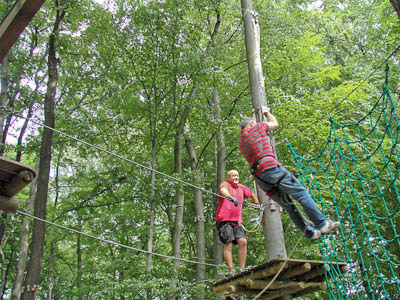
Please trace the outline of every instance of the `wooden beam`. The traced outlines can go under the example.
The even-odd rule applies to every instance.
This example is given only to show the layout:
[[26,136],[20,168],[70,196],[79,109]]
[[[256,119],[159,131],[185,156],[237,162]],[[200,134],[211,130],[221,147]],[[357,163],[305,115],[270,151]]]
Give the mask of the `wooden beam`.
[[19,201],[13,197],[9,197],[1,195],[0,196],[0,210],[12,212],[16,212],[16,211],[18,208]]
[[0,27],[0,62],[7,54],[22,32],[29,23],[33,18],[41,7],[45,0],[17,0],[15,4],[1,24]]
[[18,193],[21,190],[27,185],[32,182],[36,175],[29,170],[23,170],[19,172],[17,176],[12,177],[11,181],[5,184],[4,185],[2,189],[0,190],[0,194],[9,197],[11,197]]
[[296,267],[290,269],[284,272],[279,276],[278,275],[278,280],[284,280],[306,273],[310,271],[312,267],[310,263],[306,263],[302,264],[296,265]]

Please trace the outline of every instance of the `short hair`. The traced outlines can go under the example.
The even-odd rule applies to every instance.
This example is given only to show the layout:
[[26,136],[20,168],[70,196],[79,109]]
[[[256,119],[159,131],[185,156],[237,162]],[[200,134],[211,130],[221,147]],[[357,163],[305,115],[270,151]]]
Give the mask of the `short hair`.
[[247,117],[243,119],[240,123],[241,130],[242,129],[243,129],[249,126],[251,122],[256,121],[255,118],[251,117]]
[[227,176],[229,176],[233,174],[234,173],[238,173],[239,174],[237,170],[231,169],[233,170],[231,170],[227,172]]

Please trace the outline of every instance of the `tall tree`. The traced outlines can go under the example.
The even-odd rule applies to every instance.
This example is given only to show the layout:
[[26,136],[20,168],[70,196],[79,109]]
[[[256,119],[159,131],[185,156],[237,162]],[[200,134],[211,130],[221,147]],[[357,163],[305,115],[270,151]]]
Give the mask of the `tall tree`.
[[[35,200],[34,213],[37,218],[46,219],[46,208],[48,193],[49,178],[51,161],[51,151],[53,134],[53,130],[55,122],[55,99],[57,90],[58,74],[57,66],[56,43],[60,29],[61,24],[66,12],[62,4],[57,1],[55,2],[56,14],[53,27],[49,37],[48,46],[48,76],[47,89],[45,97],[44,110],[44,123],[46,126],[43,131],[40,153],[40,159],[38,179],[38,187]],[[31,300],[35,298],[40,282],[40,276],[45,238],[45,223],[36,219],[34,222],[30,258],[25,283],[25,289],[21,298],[24,300]]]
[[[200,284],[199,293],[197,296],[197,299],[204,299],[205,293],[204,285],[205,275],[205,237],[204,222],[205,224],[204,210],[202,198],[202,193],[200,189],[195,189],[193,202],[195,215],[194,217],[194,221],[196,225],[196,254],[197,260],[200,264],[196,264],[196,281]],[[190,137],[188,131],[185,140],[185,145],[188,152],[190,158],[193,175],[193,181],[196,186],[201,186],[202,182],[196,153]]]
[[[262,116],[261,106],[266,104],[266,94],[264,84],[264,78],[260,56],[260,34],[258,20],[257,16],[253,8],[252,0],[243,0],[241,1],[245,32],[246,50],[248,61],[248,65],[251,88],[253,107],[255,111],[257,120],[258,122],[263,121]],[[258,188],[262,203],[270,202],[264,212],[265,221],[264,222],[265,244],[267,255],[269,259],[273,259],[281,257],[286,257],[286,249],[285,245],[280,211],[273,203],[273,199],[267,199],[264,193]]]
[[[29,241],[29,232],[30,220],[26,216],[23,221],[21,230],[20,239],[20,245],[17,265],[16,266],[16,273],[14,281],[13,286],[11,297],[12,300],[19,300],[21,297],[24,278],[24,273],[26,265],[28,255]],[[35,177],[30,186],[29,193],[29,197],[28,204],[26,209],[26,213],[30,215],[32,214],[34,206],[34,200],[36,195],[37,181],[37,177]],[[39,160],[36,165],[36,170],[38,172]]]

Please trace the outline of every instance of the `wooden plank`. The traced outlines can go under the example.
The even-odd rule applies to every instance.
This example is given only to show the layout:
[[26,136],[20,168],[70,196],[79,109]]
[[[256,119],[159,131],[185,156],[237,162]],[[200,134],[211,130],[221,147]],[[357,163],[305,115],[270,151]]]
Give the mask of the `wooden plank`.
[[[346,263],[338,262],[327,263],[322,261],[317,261],[294,259],[275,259],[261,265],[248,269],[244,272],[226,278],[214,283],[213,289],[215,293],[222,293],[227,291],[231,294],[244,294],[253,295],[258,290],[262,290],[270,284],[269,289],[264,292],[261,299],[269,300],[278,298],[287,295],[305,295],[321,289],[326,289],[325,277],[324,276],[325,272],[335,270],[344,273],[348,270]],[[281,269],[280,274],[274,282],[271,281]]]
[[45,0],[17,0],[15,4],[9,12],[5,19],[3,21],[0,26],[0,61],[4,58],[18,38],[22,32],[29,23],[40,9]]

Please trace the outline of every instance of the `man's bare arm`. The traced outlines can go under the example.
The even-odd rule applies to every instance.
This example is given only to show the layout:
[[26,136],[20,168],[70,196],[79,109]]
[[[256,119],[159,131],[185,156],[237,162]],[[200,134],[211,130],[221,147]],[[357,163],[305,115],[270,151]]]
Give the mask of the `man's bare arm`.
[[279,127],[279,124],[276,118],[270,112],[268,108],[266,108],[265,110],[263,106],[263,111],[264,115],[268,118],[268,122],[265,123],[267,123],[270,130],[271,130],[275,129]]

